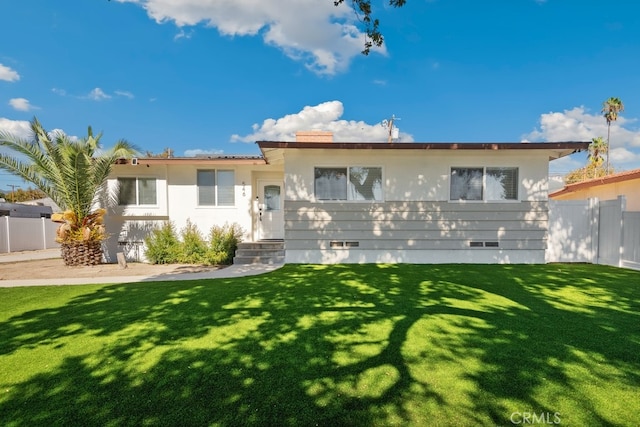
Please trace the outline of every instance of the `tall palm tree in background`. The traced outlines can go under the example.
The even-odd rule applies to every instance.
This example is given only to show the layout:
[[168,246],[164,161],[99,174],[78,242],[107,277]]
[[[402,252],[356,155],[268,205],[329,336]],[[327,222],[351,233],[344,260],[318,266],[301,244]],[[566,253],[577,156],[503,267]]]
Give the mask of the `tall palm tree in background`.
[[624,107],[623,103],[620,99],[615,97],[612,97],[604,101],[603,105],[602,112],[608,124],[607,143],[608,148],[607,152],[606,163],[606,172],[608,175],[609,171],[610,131],[611,122],[617,121],[618,113],[624,111]]
[[61,132],[51,133],[47,132],[35,117],[30,123],[31,133],[31,140],[20,138],[7,132],[0,131],[0,145],[9,148],[16,156],[0,152],[0,168],[20,177],[33,184],[51,198],[65,212],[53,215],[52,220],[62,223],[57,232],[57,240],[62,245],[62,257],[66,265],[92,265],[100,263],[102,258],[102,241],[106,236],[103,223],[104,209],[95,209],[98,196],[105,187],[105,183],[115,161],[120,158],[133,156],[137,151],[134,146],[123,140],[119,140],[110,150],[102,151],[99,142],[102,132],[95,137],[90,126],[87,136],[80,139],[73,139]]

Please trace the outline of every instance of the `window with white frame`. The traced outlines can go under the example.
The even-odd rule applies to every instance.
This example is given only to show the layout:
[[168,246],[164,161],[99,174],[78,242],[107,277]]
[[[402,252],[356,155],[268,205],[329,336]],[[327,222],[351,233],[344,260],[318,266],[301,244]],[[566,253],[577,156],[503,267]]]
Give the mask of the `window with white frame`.
[[235,206],[235,174],[233,170],[197,170],[198,206]]
[[353,167],[316,167],[314,170],[314,192],[317,200],[339,200],[362,201],[378,201],[382,200],[382,167]]
[[450,200],[500,201],[503,200],[518,200],[518,189],[519,185],[518,174],[518,168],[514,167],[452,167],[450,178]]
[[118,178],[118,205],[156,205],[157,201],[156,178],[144,178],[139,177],[135,178]]

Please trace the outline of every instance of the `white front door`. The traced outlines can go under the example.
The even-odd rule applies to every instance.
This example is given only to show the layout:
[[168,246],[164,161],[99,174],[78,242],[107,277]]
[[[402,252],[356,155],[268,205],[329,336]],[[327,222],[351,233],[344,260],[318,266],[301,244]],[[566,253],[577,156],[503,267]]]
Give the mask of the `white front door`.
[[283,189],[283,185],[281,181],[274,181],[258,180],[259,191],[258,200],[258,239],[284,239],[284,221],[283,204],[284,198]]

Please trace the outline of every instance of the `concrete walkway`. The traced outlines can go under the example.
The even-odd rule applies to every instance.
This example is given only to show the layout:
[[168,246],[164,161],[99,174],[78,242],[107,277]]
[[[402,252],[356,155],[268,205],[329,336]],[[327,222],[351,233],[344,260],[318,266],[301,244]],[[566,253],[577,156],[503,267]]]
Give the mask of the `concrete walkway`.
[[[9,280],[0,280],[0,287],[39,286],[62,285],[99,284],[163,281],[191,280],[242,277],[263,274],[280,268],[284,264],[248,264],[246,265],[233,265],[216,270],[196,273],[171,273],[147,276],[142,275],[134,276],[106,276],[86,278],[44,279]],[[0,255],[0,270],[2,263],[56,258],[60,258],[60,249],[37,251],[27,251]]]

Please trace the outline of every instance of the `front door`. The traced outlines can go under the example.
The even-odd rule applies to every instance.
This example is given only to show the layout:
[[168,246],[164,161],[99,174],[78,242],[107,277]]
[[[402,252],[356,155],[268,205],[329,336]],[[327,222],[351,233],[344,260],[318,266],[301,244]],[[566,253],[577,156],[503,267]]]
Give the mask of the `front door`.
[[258,181],[259,188],[258,203],[258,239],[283,239],[284,237],[283,191],[283,186],[281,181],[263,181]]

